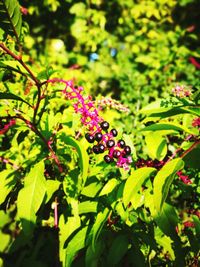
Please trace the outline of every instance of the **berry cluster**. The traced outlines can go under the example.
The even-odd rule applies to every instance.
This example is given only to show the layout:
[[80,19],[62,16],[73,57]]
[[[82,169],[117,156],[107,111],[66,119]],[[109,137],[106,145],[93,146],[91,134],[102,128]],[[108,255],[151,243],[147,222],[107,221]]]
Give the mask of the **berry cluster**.
[[117,129],[112,129],[108,131],[109,127],[109,123],[103,120],[103,118],[99,116],[99,111],[102,107],[96,107],[94,102],[90,96],[84,96],[83,91],[83,87],[79,86],[75,86],[72,80],[57,79],[56,78],[46,81],[49,83],[63,83],[65,86],[62,92],[66,98],[73,101],[74,112],[81,114],[81,122],[83,126],[87,128],[88,132],[85,136],[86,140],[90,143],[94,143],[92,149],[93,153],[98,154],[108,151],[108,154],[104,156],[105,162],[109,163],[115,160],[117,167],[122,167],[126,170],[129,170],[129,164],[132,163],[131,152],[131,148],[125,144],[124,140],[119,140],[117,143],[114,139],[118,134]]
[[104,160],[107,164],[108,163],[114,162],[114,159],[116,159],[117,165],[119,167],[123,167],[124,169],[128,169],[128,164],[132,163],[132,159],[130,155],[131,153],[131,148],[125,144],[125,141],[121,139],[116,142],[114,139],[118,134],[117,130],[116,129],[112,129],[108,132],[109,127],[109,123],[106,121],[104,121],[100,123],[100,125],[97,131],[92,134],[87,133],[85,136],[86,139],[89,143],[94,144],[92,148],[93,153],[98,154],[108,151],[108,154],[104,156]]

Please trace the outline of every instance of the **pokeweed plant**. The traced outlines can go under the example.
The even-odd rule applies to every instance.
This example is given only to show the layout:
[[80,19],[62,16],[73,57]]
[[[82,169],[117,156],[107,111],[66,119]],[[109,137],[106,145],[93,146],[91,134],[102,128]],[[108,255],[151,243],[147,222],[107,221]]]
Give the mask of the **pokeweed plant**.
[[141,110],[140,114],[147,115],[142,122],[149,125],[138,131],[138,135],[144,134],[146,144],[141,148],[146,150],[146,158],[141,158],[134,153],[134,147],[131,138],[110,126],[110,120],[104,118],[103,106],[109,105],[122,110],[127,109],[112,99],[101,101],[93,101],[91,97],[85,95],[82,86],[76,85],[76,81],[53,77],[54,72],[50,67],[39,73],[23,47],[23,39],[26,29],[21,17],[25,10],[21,8],[16,0],[0,0],[0,12],[3,17],[1,24],[1,69],[5,71],[1,77],[2,83],[0,95],[1,102],[0,109],[1,168],[0,193],[0,226],[1,230],[0,255],[3,266],[108,266],[156,266],[160,265],[181,266],[196,264],[199,254],[198,238],[200,234],[200,229],[198,205],[199,185],[199,166],[195,159],[199,152],[199,131],[200,125],[199,90],[194,93],[181,84],[173,88],[174,96],[149,105]]

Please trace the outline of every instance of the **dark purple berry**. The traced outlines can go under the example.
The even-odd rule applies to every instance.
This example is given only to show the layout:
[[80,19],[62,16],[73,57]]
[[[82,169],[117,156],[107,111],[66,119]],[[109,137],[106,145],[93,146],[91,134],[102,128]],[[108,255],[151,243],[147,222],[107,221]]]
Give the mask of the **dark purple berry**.
[[98,142],[102,140],[102,133],[98,132],[97,132],[94,137],[97,142]]
[[118,133],[116,129],[112,129],[111,132],[114,138],[115,137],[119,134]]
[[111,139],[112,140],[108,140],[106,143],[107,147],[110,148],[114,146],[115,145],[115,141]]
[[131,154],[131,150],[130,146],[125,146],[124,149],[125,154],[127,155]]
[[125,141],[124,140],[120,140],[118,141],[118,145],[120,148],[124,148],[125,144]]
[[92,149],[94,150],[92,151],[96,154],[99,154],[100,153],[99,148],[99,146],[98,145],[94,145]]
[[102,144],[100,144],[99,147],[99,153],[103,153],[105,150],[105,146]]
[[114,158],[119,158],[121,154],[122,153],[118,150],[114,150],[113,155]]
[[90,143],[93,143],[95,139],[93,138],[95,137],[87,133],[85,136],[86,140]]
[[107,121],[103,121],[100,125],[103,130],[107,130],[109,127],[109,123]]
[[107,163],[111,163],[113,160],[109,155],[105,155],[104,157],[104,161]]

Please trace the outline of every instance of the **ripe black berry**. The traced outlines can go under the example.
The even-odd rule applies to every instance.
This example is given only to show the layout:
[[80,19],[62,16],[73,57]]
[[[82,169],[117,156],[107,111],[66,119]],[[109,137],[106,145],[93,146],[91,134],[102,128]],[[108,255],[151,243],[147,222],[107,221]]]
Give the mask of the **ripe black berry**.
[[98,145],[94,145],[92,149],[94,150],[92,151],[96,154],[99,154],[100,153],[99,148],[99,146]]
[[97,142],[101,141],[102,137],[102,134],[99,132],[97,132],[94,137]]
[[108,140],[106,143],[107,147],[110,148],[114,146],[115,145],[115,141],[111,139],[112,140]]
[[93,138],[95,137],[87,133],[85,136],[86,140],[90,143],[93,143],[95,139]]
[[103,153],[105,149],[105,146],[102,144],[100,144],[99,147],[99,153]]
[[118,150],[114,150],[113,155],[114,158],[119,158],[121,154],[122,153]]
[[111,132],[114,138],[115,137],[116,137],[118,133],[116,129],[112,129]]
[[111,163],[113,160],[109,155],[105,155],[104,157],[104,161],[107,163]]
[[100,125],[103,130],[107,130],[109,127],[109,123],[107,121],[103,121]]
[[125,146],[124,149],[125,154],[127,155],[131,154],[131,150],[130,146]]
[[120,140],[118,141],[118,145],[120,148],[124,148],[125,144],[125,141],[124,140]]

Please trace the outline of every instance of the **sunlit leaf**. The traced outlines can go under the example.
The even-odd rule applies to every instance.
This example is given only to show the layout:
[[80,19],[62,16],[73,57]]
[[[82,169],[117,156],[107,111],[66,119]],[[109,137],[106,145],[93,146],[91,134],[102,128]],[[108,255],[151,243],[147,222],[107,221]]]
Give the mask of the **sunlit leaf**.
[[99,196],[104,196],[102,195],[108,194],[113,191],[113,190],[118,184],[118,180],[114,178],[112,178],[112,179],[108,181],[102,189],[100,193],[99,192]]
[[21,220],[23,229],[26,234],[29,234],[34,225],[36,221],[36,213],[40,207],[43,201],[46,191],[46,181],[44,175],[44,162],[42,161],[38,163],[31,169],[31,170],[29,174],[25,177],[24,186],[24,188],[20,190],[18,197],[17,205],[18,211],[18,215]]
[[0,204],[2,204],[5,200],[6,198],[13,188],[15,186],[16,180],[14,177],[14,173],[9,170],[3,170],[2,172],[1,170],[0,179]]
[[174,159],[165,164],[157,174],[154,179],[153,185],[154,191],[153,198],[154,196],[154,205],[157,212],[158,214],[162,209],[162,207],[167,197],[170,186],[173,181],[174,178],[177,171],[181,170],[184,166],[184,162],[179,158],[175,159]]
[[127,180],[123,191],[123,202],[126,207],[132,199],[133,201],[134,199],[134,197],[137,193],[145,181],[150,177],[152,173],[156,171],[156,168],[144,167],[136,170],[133,170],[130,176]]

